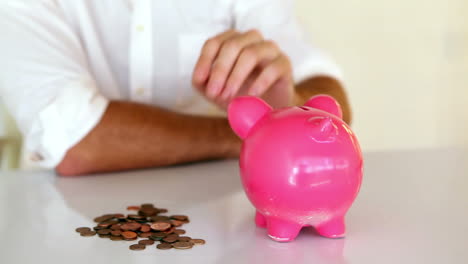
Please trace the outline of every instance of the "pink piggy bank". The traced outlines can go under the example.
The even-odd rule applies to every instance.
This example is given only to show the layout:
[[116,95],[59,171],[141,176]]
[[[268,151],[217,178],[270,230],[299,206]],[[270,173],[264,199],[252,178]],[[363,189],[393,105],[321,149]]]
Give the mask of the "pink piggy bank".
[[274,110],[262,100],[256,97],[238,97],[231,102],[228,109],[228,119],[233,130],[243,141],[240,159],[240,170],[243,186],[249,199],[256,209],[255,223],[260,227],[266,227],[271,238],[277,241],[285,242],[294,240],[303,226],[313,226],[321,236],[333,238],[343,237],[345,233],[344,217],[359,192],[362,178],[363,159],[358,141],[351,129],[342,119],[342,112],[338,103],[331,96],[319,95],[310,99],[304,106],[283,108]]

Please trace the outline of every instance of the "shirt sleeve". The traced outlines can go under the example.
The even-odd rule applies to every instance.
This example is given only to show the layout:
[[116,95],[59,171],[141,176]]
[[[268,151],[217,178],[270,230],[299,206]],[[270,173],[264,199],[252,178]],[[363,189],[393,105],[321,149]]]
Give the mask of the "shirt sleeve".
[[307,78],[322,75],[329,76],[339,80],[343,79],[341,71],[335,63],[323,52],[309,43],[305,36],[305,33],[299,24],[294,14],[294,1],[290,0],[236,0],[234,6],[234,20],[235,28],[240,31],[246,31],[252,29],[258,29],[266,39],[270,39],[276,42],[280,47],[290,58],[293,68],[294,81],[298,83]]
[[1,1],[0,6],[0,26],[1,30],[0,45],[0,96],[16,121],[24,137],[24,149],[29,157],[40,166],[53,169],[62,160],[67,150],[80,141],[100,120],[108,104],[108,100],[99,93],[94,79],[89,71],[85,55],[79,39],[65,19],[61,9],[52,1]]

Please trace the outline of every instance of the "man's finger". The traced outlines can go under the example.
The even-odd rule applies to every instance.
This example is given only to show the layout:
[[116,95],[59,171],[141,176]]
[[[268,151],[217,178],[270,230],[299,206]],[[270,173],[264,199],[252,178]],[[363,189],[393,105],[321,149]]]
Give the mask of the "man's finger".
[[263,64],[267,64],[276,58],[280,55],[280,50],[274,42],[268,41],[264,41],[264,42],[253,44],[245,48],[241,53],[235,64],[235,65],[226,83],[225,88],[220,96],[224,99],[227,99],[236,95],[244,83],[256,67],[260,66]]
[[225,85],[227,79],[239,55],[244,48],[249,45],[263,41],[262,35],[256,30],[252,30],[240,35],[234,36],[224,41],[220,50],[218,54],[213,63],[208,82],[206,89],[206,93],[208,97],[213,98],[217,96],[222,90]]
[[239,33],[234,30],[229,30],[214,37],[207,40],[203,46],[200,55],[193,72],[192,81],[193,85],[198,89],[202,89],[208,78],[210,73],[211,66],[218,53],[221,46],[224,41],[229,38]]
[[248,94],[254,96],[260,96],[264,94],[271,86],[279,80],[285,78],[291,78],[290,74],[291,72],[291,68],[289,60],[286,56],[280,56],[274,60],[267,66],[264,69],[257,78],[252,84],[249,90]]

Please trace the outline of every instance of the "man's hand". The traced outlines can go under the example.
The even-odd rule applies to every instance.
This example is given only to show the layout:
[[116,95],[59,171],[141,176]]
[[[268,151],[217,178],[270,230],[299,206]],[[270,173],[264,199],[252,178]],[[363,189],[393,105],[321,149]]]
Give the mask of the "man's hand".
[[252,95],[262,97],[274,107],[284,107],[292,104],[294,92],[291,64],[289,59],[274,42],[267,40],[256,30],[241,33],[234,30],[230,30],[206,40],[193,73],[193,84],[204,96],[224,109],[233,98],[240,95]]

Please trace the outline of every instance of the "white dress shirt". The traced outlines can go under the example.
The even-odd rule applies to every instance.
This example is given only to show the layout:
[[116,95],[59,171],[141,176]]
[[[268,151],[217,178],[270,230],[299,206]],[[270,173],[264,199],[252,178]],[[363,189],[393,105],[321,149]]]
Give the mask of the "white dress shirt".
[[180,112],[209,115],[216,112],[216,107],[203,98],[191,85],[191,75],[203,44],[210,37],[232,28],[242,32],[251,29],[259,29],[266,38],[275,40],[292,61],[294,78],[296,82],[315,75],[327,75],[340,79],[339,69],[317,49],[308,44],[293,15],[293,1],[280,0],[87,0],[1,0],[0,8],[0,95],[16,121],[24,137],[26,155],[42,167],[55,167],[63,158],[67,150],[81,140],[100,120],[110,100],[125,100],[149,104]]

